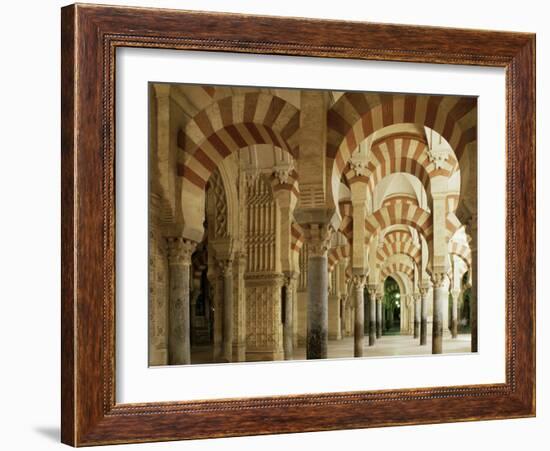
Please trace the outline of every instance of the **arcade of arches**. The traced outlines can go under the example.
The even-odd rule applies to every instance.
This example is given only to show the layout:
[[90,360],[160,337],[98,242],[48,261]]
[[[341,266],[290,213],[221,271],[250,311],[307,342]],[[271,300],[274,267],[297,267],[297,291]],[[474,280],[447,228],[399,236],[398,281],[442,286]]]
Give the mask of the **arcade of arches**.
[[477,351],[477,99],[468,97],[189,85],[150,83],[149,257],[149,365],[254,361]]

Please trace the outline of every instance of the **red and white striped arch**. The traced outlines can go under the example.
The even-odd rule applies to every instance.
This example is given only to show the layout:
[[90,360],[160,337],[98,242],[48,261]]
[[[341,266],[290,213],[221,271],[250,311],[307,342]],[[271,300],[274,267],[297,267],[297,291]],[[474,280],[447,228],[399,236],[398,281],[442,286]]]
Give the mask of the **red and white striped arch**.
[[472,97],[442,96],[434,95],[400,95],[347,92],[328,111],[328,133],[327,157],[334,162],[334,170],[339,181],[346,163],[362,141],[378,130],[391,125],[401,123],[413,123],[428,127],[436,131],[448,141],[459,161],[467,145],[477,140],[477,112],[476,99]]
[[291,250],[297,253],[299,253],[303,246],[305,238],[302,228],[296,222],[292,222],[291,227]]
[[387,197],[385,197],[383,201],[381,207],[385,207],[397,201],[399,201],[411,204],[411,205],[420,206],[418,200],[416,196],[411,194],[392,194]]
[[332,271],[334,267],[339,261],[350,256],[350,245],[341,245],[331,248],[328,253],[328,267],[329,271]]
[[458,256],[460,258],[465,262],[468,268],[472,267],[471,266],[471,251],[469,247],[465,244],[459,243],[453,241],[449,241],[448,248],[449,254]]
[[339,230],[346,238],[349,244],[353,244],[353,214],[352,209],[353,207],[351,201],[341,201],[339,204],[339,208],[342,219]]
[[367,232],[368,245],[371,239],[381,231],[390,226],[399,224],[413,227],[422,235],[428,244],[432,243],[433,235],[433,227],[431,214],[427,211],[411,203],[399,201],[395,201],[381,208],[374,212],[366,218],[365,225]]
[[384,240],[381,246],[378,248],[376,256],[377,264],[381,266],[385,261],[389,260],[392,255],[401,254],[411,257],[415,262],[418,267],[420,267],[421,261],[421,247],[414,242],[410,234],[406,232],[397,230],[399,231],[391,231],[384,236]]
[[414,277],[414,268],[411,263],[399,262],[394,261],[384,266],[380,274],[381,276],[380,280],[383,281],[389,276],[391,276],[397,273],[401,273],[404,274],[412,281]]
[[178,175],[182,176],[185,183],[203,190],[210,175],[220,162],[236,150],[260,144],[269,144],[287,151],[296,159],[298,149],[296,139],[300,123],[300,113],[297,108],[280,98],[269,94],[253,92],[240,95],[229,96],[211,104],[194,116],[178,134],[178,146],[182,149],[178,161]]
[[360,177],[354,176],[354,172],[348,163],[345,167],[344,174],[346,179],[351,183],[361,177],[368,184],[371,195],[377,184],[388,175],[396,173],[405,173],[415,176],[423,185],[428,195],[430,194],[430,179],[436,176],[451,177],[459,168],[459,163],[452,153],[439,169],[430,159],[426,151],[427,145],[424,141],[415,136],[390,135],[374,143],[367,155],[366,176]]

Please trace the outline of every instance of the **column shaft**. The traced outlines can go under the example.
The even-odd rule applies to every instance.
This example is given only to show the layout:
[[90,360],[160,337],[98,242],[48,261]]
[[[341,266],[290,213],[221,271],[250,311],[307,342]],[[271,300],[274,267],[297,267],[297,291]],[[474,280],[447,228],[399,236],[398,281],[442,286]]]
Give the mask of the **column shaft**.
[[363,327],[364,335],[368,336],[369,334],[370,326],[369,322],[370,312],[370,298],[368,294],[368,291],[366,287],[364,287],[363,292],[363,300],[364,298],[363,306],[363,316],[364,320],[363,323]]
[[421,299],[419,295],[418,294],[414,294],[413,301],[414,299],[414,338],[419,338],[420,334],[421,322]]
[[381,295],[377,295],[376,300],[376,336],[377,338],[381,338],[382,334],[382,301],[383,297]]
[[174,238],[167,238],[167,243],[169,270],[169,321],[168,344],[168,361],[170,365],[191,364],[190,339],[190,308],[189,301],[190,287],[189,288],[191,254],[196,244],[180,237]]
[[229,261],[225,262],[223,276],[224,294],[223,311],[224,309],[223,318],[223,346],[224,360],[227,362],[233,362],[233,317],[234,313],[233,298],[233,281],[232,260]]
[[420,318],[421,322],[420,327],[420,345],[426,345],[427,343],[428,316],[428,288],[424,288],[421,292],[421,309]]
[[376,335],[377,331],[376,326],[376,312],[377,308],[376,295],[376,287],[369,287],[369,315],[368,319],[369,323],[369,346],[374,346],[376,342]]
[[284,352],[285,360],[293,360],[293,347],[294,315],[294,300],[293,293],[294,295],[292,279],[288,277],[285,284],[284,292],[285,316],[283,319],[284,323],[283,327],[284,343]]
[[308,262],[308,295],[307,318],[307,359],[323,359],[327,357],[328,339],[328,268],[326,252],[324,256],[313,255],[309,255]]
[[[478,352],[478,313],[477,278],[477,238],[472,247],[471,260],[472,261],[470,269],[472,273],[471,277],[472,283],[470,294],[470,314],[471,336],[471,352]],[[476,228],[476,234],[477,232],[477,226]]]
[[444,309],[448,309],[448,290],[443,286],[444,274],[437,274],[434,278],[433,301],[433,309],[432,354],[439,354],[443,353],[443,341],[444,319]]
[[364,306],[365,302],[364,289],[364,276],[354,276],[353,280],[355,303],[354,336],[354,357],[363,357],[364,353],[364,324],[365,320],[364,315],[365,310]]
[[461,292],[452,292],[451,318],[450,325],[451,332],[452,338],[457,338],[458,334],[458,299]]

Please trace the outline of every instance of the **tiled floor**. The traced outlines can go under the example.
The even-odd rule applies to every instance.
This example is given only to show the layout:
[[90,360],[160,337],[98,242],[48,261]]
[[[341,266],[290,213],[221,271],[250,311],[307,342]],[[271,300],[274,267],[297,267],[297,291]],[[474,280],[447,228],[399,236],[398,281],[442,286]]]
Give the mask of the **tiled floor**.
[[[428,344],[424,346],[419,346],[419,340],[410,335],[388,335],[380,337],[374,346],[368,346],[368,337],[365,337],[365,351],[364,356],[369,357],[413,355],[422,355],[431,354],[431,336],[428,337]],[[341,340],[329,340],[328,358],[348,358],[353,357],[353,337],[346,337]],[[460,334],[455,340],[449,336],[444,338],[443,347],[444,353],[466,353],[470,352],[470,342],[471,336],[468,334]],[[192,363],[212,363],[212,351],[210,347],[192,348]],[[306,357],[306,350],[303,345],[294,350],[294,360],[304,360]]]

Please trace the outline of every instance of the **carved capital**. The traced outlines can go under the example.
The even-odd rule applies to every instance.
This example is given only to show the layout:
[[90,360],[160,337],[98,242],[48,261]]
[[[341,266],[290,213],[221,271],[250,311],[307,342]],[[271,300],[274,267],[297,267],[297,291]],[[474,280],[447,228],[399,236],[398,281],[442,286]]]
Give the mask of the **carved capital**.
[[370,297],[375,299],[379,291],[378,289],[378,285],[376,284],[371,283],[367,285],[367,290],[369,294]]
[[280,184],[285,184],[289,183],[289,179],[291,178],[291,174],[294,169],[294,165],[292,161],[287,163],[282,163],[274,167],[273,176],[277,179]]
[[231,259],[226,259],[218,260],[217,262],[219,269],[221,278],[222,277],[228,277],[232,276],[233,272],[233,259],[229,258]]
[[435,272],[431,274],[431,279],[434,289],[437,288],[441,288],[443,285],[447,276],[447,274],[443,272]]
[[173,266],[176,265],[182,266],[191,264],[191,257],[196,247],[197,243],[191,240],[186,239],[182,237],[166,237],[166,245],[168,261],[169,265]]
[[359,176],[366,176],[367,171],[367,167],[365,161],[361,159],[351,159],[349,163],[354,177]]
[[310,256],[325,256],[330,246],[330,242],[334,231],[333,226],[321,224],[308,224],[303,226],[302,226],[305,233],[305,236],[308,247],[308,252]]
[[359,290],[363,290],[366,284],[367,278],[367,276],[363,274],[357,274],[352,276],[351,281],[352,284],[354,289]]
[[288,289],[292,289],[292,288],[298,279],[298,273],[293,271],[288,271],[284,273],[284,277],[283,282],[284,286],[288,288]]
[[444,148],[433,149],[435,148],[427,148],[427,152],[429,160],[434,164],[436,169],[440,169],[449,156],[449,151]]
[[428,292],[430,288],[430,284],[428,280],[424,280],[418,287],[419,292],[422,297],[426,295]]

